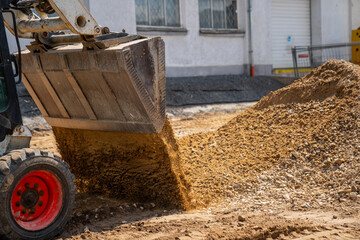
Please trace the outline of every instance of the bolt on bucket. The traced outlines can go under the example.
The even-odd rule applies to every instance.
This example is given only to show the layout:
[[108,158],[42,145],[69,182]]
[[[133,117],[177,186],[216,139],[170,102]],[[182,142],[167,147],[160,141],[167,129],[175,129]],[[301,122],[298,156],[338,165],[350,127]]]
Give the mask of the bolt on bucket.
[[164,42],[159,38],[144,38],[101,50],[83,51],[82,45],[71,45],[59,47],[42,53],[33,53],[24,50],[22,63],[23,71],[23,80],[24,84],[48,123],[53,127],[102,131],[137,133],[157,133],[162,130],[165,119],[165,57]]

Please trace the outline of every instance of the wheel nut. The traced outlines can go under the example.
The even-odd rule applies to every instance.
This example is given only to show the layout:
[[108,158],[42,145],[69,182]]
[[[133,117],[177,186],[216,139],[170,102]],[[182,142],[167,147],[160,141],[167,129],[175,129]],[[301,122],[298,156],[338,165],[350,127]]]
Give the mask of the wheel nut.
[[24,210],[23,208],[21,211],[22,214],[25,214],[26,212],[25,208]]
[[18,196],[21,196],[22,194],[23,193],[19,190],[17,193]]
[[37,211],[35,209],[31,209],[30,214],[33,214]]
[[34,188],[38,188],[39,186],[37,182],[35,185],[34,183]]
[[20,202],[16,202],[16,207],[19,207],[20,206]]
[[26,183],[25,186],[26,188],[30,188],[30,184],[28,183]]
[[41,190],[39,193],[40,196],[43,196],[44,195],[44,191]]

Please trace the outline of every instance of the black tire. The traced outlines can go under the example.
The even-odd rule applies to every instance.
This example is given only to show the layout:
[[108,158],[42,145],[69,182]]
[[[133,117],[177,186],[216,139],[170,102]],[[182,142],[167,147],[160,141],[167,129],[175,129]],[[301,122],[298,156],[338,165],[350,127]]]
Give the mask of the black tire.
[[[75,205],[75,196],[77,191],[74,185],[74,176],[69,170],[68,164],[64,162],[57,156],[50,153],[35,149],[21,149],[12,151],[4,156],[0,157],[0,239],[9,239],[13,240],[20,239],[41,239],[51,239],[61,234],[64,228],[70,219]],[[11,211],[11,197],[17,184],[25,176],[30,173],[39,170],[48,171],[58,179],[61,185],[63,192],[63,203],[59,212],[55,219],[50,225],[43,229],[35,231],[30,231],[20,227],[15,220]]]

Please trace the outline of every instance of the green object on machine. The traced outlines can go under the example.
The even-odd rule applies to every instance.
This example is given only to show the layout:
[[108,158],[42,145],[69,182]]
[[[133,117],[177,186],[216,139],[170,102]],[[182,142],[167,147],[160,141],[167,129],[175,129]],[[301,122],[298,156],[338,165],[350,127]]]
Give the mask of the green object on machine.
[[0,112],[4,112],[7,109],[8,105],[8,97],[6,84],[4,75],[4,71],[3,68],[0,68]]

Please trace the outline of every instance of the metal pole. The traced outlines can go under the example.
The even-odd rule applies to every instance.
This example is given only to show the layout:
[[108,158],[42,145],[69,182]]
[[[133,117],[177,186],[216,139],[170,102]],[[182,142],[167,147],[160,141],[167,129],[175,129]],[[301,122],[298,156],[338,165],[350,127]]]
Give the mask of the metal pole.
[[253,77],[255,76],[255,69],[253,57],[253,52],[252,35],[252,0],[248,0],[248,13],[249,31],[248,35],[249,45],[249,58],[250,72],[250,76]]
[[297,59],[297,51],[296,47],[292,47],[292,54],[293,60],[294,76],[297,78],[299,78],[298,66]]

